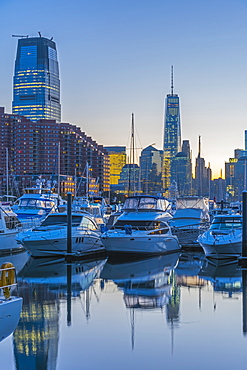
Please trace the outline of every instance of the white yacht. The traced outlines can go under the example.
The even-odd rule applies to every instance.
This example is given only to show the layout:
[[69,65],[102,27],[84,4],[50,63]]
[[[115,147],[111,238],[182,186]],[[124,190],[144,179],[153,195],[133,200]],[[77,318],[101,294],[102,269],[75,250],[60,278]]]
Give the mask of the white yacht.
[[0,203],[0,254],[3,254],[15,251],[19,251],[24,250],[23,247],[18,244],[17,243],[15,238],[16,238],[17,233],[19,233],[22,227],[21,223],[20,222],[17,218],[15,213],[12,210],[9,204],[10,203],[2,203],[4,202]]
[[[67,213],[52,213],[47,216],[45,220],[42,221],[40,226],[20,233],[17,235],[16,240],[31,252],[34,257],[42,256],[65,255],[67,251]],[[89,214],[83,213],[72,213],[72,254],[86,254],[95,252],[104,251],[104,249],[100,240],[100,232],[96,224]]]
[[220,215],[216,215],[209,229],[198,237],[198,242],[202,247],[206,256],[212,258],[218,259],[223,258],[235,258],[242,253],[242,216],[238,214],[224,214]]
[[101,237],[102,242],[105,247],[107,252],[111,254],[127,253],[132,255],[137,254],[145,256],[170,252],[177,251],[181,248],[178,241],[177,237],[173,235],[169,226],[168,222],[172,217],[168,210],[170,205],[166,199],[154,196],[143,196],[132,196],[126,199],[123,208],[123,213],[119,216],[117,220],[110,230],[106,230]]
[[189,196],[187,197],[178,197],[176,200],[176,209],[173,215],[173,217],[169,224],[172,228],[173,234],[177,235],[179,241],[182,245],[194,243],[197,239],[199,234],[207,229],[209,225],[209,210],[208,201],[205,197]]
[[18,219],[23,223],[26,223],[32,221],[40,221],[46,217],[49,213],[58,211],[59,208],[66,205],[66,201],[61,198],[58,194],[53,192],[50,182],[48,181],[47,187],[43,187],[43,182],[39,181],[35,187],[26,188],[24,193],[17,201],[12,207],[13,211],[17,214]]

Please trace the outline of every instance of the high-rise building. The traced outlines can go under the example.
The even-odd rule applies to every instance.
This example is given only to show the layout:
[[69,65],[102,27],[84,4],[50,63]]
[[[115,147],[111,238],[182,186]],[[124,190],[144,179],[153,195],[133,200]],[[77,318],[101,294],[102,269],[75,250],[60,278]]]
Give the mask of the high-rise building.
[[55,41],[42,37],[25,37],[18,40],[17,54],[16,56],[14,77],[13,86],[13,93],[12,112],[26,117],[33,121],[41,119],[53,119],[60,123],[61,119],[60,90],[59,70],[56,47]]
[[57,180],[59,171],[61,176],[64,175],[73,178],[77,176],[78,183],[77,185],[78,195],[83,194],[85,182],[79,180],[85,178],[86,172],[85,170],[86,164],[90,167],[90,175],[91,179],[96,179],[100,193],[109,191],[110,185],[109,157],[107,151],[78,127],[69,123],[58,123],[53,120],[40,120],[34,122],[24,116],[5,113],[4,108],[0,106],[0,130],[2,134],[2,139],[0,145],[0,193],[6,194],[6,186],[7,172],[9,181],[15,193],[15,188],[22,189],[31,185],[30,182],[34,176],[42,175],[43,179],[50,179]]
[[194,184],[195,186],[195,194],[199,196],[206,196],[210,197],[210,185],[212,176],[212,172],[209,165],[209,167],[205,167],[205,160],[201,155],[201,138],[199,135],[199,144],[198,155],[196,159],[195,174],[195,180]]
[[107,147],[103,147],[108,153],[110,161],[110,184],[113,191],[115,189],[118,184],[119,178],[120,180],[120,175],[123,167],[126,163],[126,147],[122,146],[111,146]]
[[140,164],[141,188],[144,194],[156,194],[160,193],[162,189],[161,178],[162,162],[163,152],[157,149],[151,145],[143,149],[141,153],[140,160]]
[[163,172],[162,170],[163,186],[166,193],[171,183],[171,159],[176,156],[177,153],[181,151],[181,136],[180,117],[179,98],[177,94],[174,94],[173,77],[173,67],[172,65],[171,74],[171,93],[167,95],[165,102],[165,107],[164,130],[164,143],[163,148],[164,152],[163,163]]
[[178,152],[175,157],[171,158],[171,180],[176,182],[177,189],[179,196],[187,196],[192,195],[192,166],[190,154],[190,145],[188,140],[184,140],[182,147],[182,152]]

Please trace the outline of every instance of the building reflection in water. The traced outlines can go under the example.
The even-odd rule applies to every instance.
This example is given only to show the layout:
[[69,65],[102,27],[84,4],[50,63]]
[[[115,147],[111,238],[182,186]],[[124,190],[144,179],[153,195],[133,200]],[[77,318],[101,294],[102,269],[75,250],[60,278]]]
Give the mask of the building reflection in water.
[[173,253],[167,255],[136,261],[125,261],[124,263],[108,261],[105,266],[101,274],[101,278],[107,280],[112,280],[123,292],[123,297],[126,308],[130,310],[131,334],[131,339],[132,349],[134,349],[135,337],[135,310],[162,309],[165,305],[167,308],[167,321],[179,320],[179,300],[180,296],[178,287],[176,285],[176,280],[173,271],[178,261],[179,254]]
[[[35,259],[31,258],[18,275],[19,294],[23,297],[23,307],[19,323],[14,333],[14,352],[17,369],[56,369],[59,339],[59,326],[60,304],[61,299],[66,299],[68,291],[67,270],[67,266],[65,262],[61,260]],[[80,296],[81,292],[89,289],[93,282],[99,275],[105,263],[105,260],[101,261],[87,261],[71,263],[71,282],[69,282],[71,289],[71,294],[73,297]]]

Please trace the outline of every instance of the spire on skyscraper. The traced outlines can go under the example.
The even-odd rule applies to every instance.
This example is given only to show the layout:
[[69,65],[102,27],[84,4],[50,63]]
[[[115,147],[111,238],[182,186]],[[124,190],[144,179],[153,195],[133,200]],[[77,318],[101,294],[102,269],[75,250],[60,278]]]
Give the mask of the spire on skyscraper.
[[174,87],[173,82],[173,64],[171,67],[171,95],[173,95],[173,91]]
[[201,154],[201,137],[199,134],[199,140],[198,153],[198,158],[200,158]]

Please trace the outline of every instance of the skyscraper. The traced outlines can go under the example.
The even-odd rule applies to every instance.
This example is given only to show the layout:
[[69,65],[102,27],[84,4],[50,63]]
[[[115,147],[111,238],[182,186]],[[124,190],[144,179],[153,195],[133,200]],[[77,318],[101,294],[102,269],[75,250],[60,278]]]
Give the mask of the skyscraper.
[[164,150],[162,178],[163,178],[163,186],[166,193],[171,183],[171,158],[175,157],[177,153],[181,151],[181,137],[180,116],[179,99],[178,95],[173,92],[174,87],[173,84],[173,65],[171,68],[171,93],[167,95],[165,103],[165,108],[164,131],[164,144],[163,148]]
[[162,162],[163,152],[157,149],[151,145],[143,149],[141,153],[140,160],[140,170],[141,184],[143,193],[147,194],[151,194],[153,195],[158,193],[160,194],[162,188],[161,179]]
[[56,45],[54,41],[40,36],[41,37],[23,37],[18,40],[18,44],[15,65],[15,71],[13,85],[13,95],[12,112],[16,114],[23,115],[33,121],[41,119],[54,119],[59,123],[61,120],[60,90],[59,70],[57,56]]

